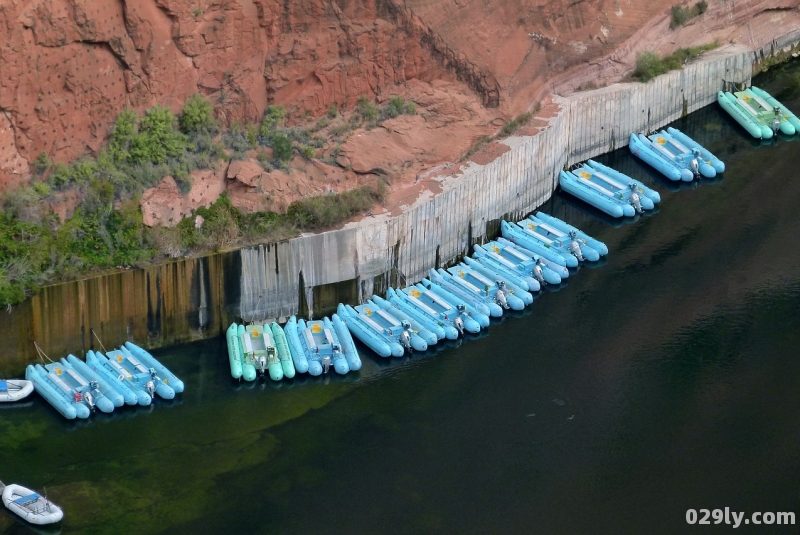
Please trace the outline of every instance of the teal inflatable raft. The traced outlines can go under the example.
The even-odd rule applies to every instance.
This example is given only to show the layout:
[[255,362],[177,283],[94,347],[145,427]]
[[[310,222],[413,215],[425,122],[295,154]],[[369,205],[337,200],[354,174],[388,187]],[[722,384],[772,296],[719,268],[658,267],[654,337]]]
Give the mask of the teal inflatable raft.
[[[796,121],[796,116],[792,122],[790,116],[783,114],[784,110],[788,112],[780,103],[758,87],[732,93],[719,91],[717,96],[718,102],[723,109],[753,137],[759,139],[770,139],[780,131],[786,135],[793,135],[797,132]],[[764,99],[762,95],[767,95],[768,99]]]
[[767,92],[753,85],[750,89],[756,96],[762,99],[770,106],[779,110],[783,118],[794,127],[796,133],[800,132],[800,119],[791,111]]
[[[272,322],[269,327],[271,331],[277,353],[277,355],[281,365],[284,377],[290,379],[294,377],[296,372],[290,350],[283,330],[277,322]],[[265,323],[264,327],[266,330],[267,326]]]

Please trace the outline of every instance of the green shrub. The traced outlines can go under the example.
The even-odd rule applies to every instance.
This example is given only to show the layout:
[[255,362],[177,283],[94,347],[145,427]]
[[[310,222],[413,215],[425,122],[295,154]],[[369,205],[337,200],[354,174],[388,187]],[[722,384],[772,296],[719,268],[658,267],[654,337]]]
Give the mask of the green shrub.
[[385,199],[386,191],[385,184],[381,180],[375,188],[367,186],[337,194],[327,194],[305,198],[294,202],[288,207],[287,216],[291,222],[301,229],[315,230],[329,227],[355,215],[362,213],[369,209],[377,202],[381,202]]
[[338,107],[336,103],[334,102],[331,106],[327,113],[328,117],[332,119],[337,117],[338,115]]
[[397,96],[392,98],[391,97],[387,106],[383,111],[382,115],[386,117],[394,118],[402,114],[407,114],[412,115],[416,114],[416,104],[410,101],[406,101],[402,98]]
[[300,153],[305,159],[310,160],[314,158],[315,156],[315,151],[313,147],[307,145],[303,145],[299,147],[299,151]]
[[671,17],[670,28],[673,29],[684,25],[687,21],[704,13],[707,9],[707,3],[705,0],[701,0],[690,8],[686,8],[677,5],[671,7]]
[[33,162],[33,168],[36,174],[40,174],[47,170],[51,168],[53,164],[48,155],[46,151],[42,151],[39,155]]
[[168,157],[179,157],[188,146],[188,141],[185,135],[176,129],[176,119],[169,109],[157,104],[146,112],[139,125],[139,134],[134,137],[131,143],[130,158],[133,163],[141,163],[147,161],[155,163],[164,163]]
[[642,82],[646,82],[657,76],[665,73],[671,70],[679,69],[687,62],[700,56],[703,52],[715,49],[719,46],[717,42],[713,42],[708,44],[689,48],[680,48],[668,56],[660,58],[655,54],[651,52],[642,52],[637,55],[636,66],[632,75],[636,79]]
[[666,70],[660,58],[653,52],[646,51],[637,54],[636,65],[633,73],[633,77],[642,82],[646,82],[667,71]]
[[184,134],[211,133],[216,132],[217,126],[214,116],[214,111],[212,103],[197,92],[186,100],[184,107],[179,118],[180,129]]
[[286,111],[284,107],[280,105],[277,106],[271,105],[266,108],[261,124],[260,133],[264,138],[268,138],[274,129],[281,125],[286,114]]
[[288,137],[280,133],[275,133],[270,138],[270,145],[273,150],[273,154],[277,159],[285,162],[291,159],[292,155],[292,142]]
[[516,116],[516,118],[506,124],[501,130],[500,134],[505,137],[509,136],[514,133],[517,129],[530,121],[532,114],[528,112]]
[[332,137],[337,138],[342,136],[350,131],[351,127],[349,123],[344,123],[337,125],[330,128],[329,133]]
[[373,121],[377,119],[378,115],[378,111],[377,107],[364,96],[359,98],[357,105],[359,113],[363,119],[369,121]]
[[115,161],[127,161],[130,157],[129,152],[131,143],[138,133],[138,116],[136,112],[129,108],[125,108],[118,116],[112,129],[109,144],[109,150]]

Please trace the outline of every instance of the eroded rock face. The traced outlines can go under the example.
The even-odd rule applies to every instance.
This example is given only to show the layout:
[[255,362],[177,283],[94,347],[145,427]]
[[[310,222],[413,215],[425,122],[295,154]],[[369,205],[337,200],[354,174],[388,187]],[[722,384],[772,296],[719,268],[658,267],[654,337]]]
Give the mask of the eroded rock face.
[[30,162],[44,150],[57,162],[71,161],[82,153],[95,153],[105,143],[112,122],[125,106],[142,110],[159,102],[178,112],[187,96],[199,91],[212,99],[222,122],[258,120],[267,104],[284,104],[295,118],[306,111],[317,117],[335,104],[350,110],[364,94],[383,100],[396,93],[416,100],[421,111],[418,118],[404,119],[348,140],[339,159],[350,169],[409,177],[425,166],[458,156],[480,135],[494,132],[507,119],[531,108],[549,92],[568,93],[589,82],[604,85],[629,72],[638,50],[649,49],[665,52],[718,39],[722,43],[737,41],[752,47],[767,45],[773,36],[800,25],[799,0],[742,0],[738,2],[710,1],[707,12],[677,31],[669,30],[669,9],[676,0],[569,0],[291,0],[3,0],[0,7],[0,191],[23,183],[30,175]]

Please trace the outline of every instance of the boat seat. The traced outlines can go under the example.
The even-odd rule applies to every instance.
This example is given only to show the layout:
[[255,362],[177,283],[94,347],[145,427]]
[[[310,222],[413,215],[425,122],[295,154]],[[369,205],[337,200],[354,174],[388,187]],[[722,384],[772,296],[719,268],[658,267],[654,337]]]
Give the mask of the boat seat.
[[32,494],[15,499],[12,503],[19,505],[26,505],[36,501],[40,498],[40,494],[34,493]]
[[8,392],[8,390],[7,381],[3,380],[0,380],[0,392]]

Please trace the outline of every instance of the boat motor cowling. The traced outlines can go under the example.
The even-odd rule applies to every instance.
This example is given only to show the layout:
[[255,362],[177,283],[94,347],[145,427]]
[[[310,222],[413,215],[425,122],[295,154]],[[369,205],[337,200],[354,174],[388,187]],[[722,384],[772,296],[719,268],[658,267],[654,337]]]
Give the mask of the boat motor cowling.
[[580,246],[577,240],[577,232],[572,229],[569,233],[569,237],[571,241],[569,245],[569,250],[572,255],[576,257],[578,261],[585,261]]

